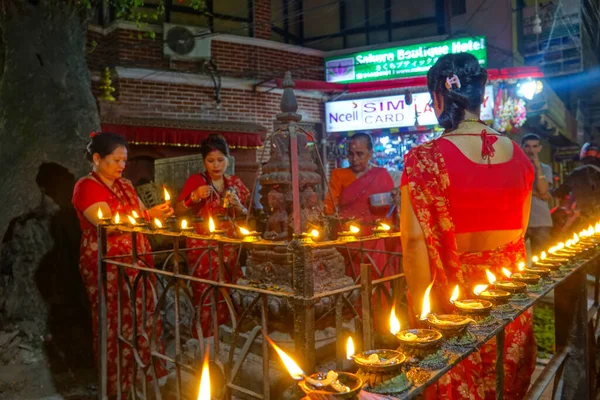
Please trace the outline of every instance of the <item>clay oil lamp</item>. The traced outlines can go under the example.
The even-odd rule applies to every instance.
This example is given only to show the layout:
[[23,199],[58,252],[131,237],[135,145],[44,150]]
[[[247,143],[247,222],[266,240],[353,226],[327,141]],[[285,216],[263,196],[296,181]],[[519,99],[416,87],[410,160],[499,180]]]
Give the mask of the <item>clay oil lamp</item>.
[[384,223],[380,223],[377,227],[373,229],[373,235],[376,237],[385,237],[389,236],[389,231],[390,233],[391,228],[390,226]]
[[[438,315],[431,313],[427,316],[428,323],[431,327],[441,332],[445,338],[449,338],[462,335],[473,320],[471,318],[457,314],[442,314]],[[459,287],[457,284],[449,301],[453,304],[458,299],[459,293]]]
[[211,236],[218,236],[223,234],[226,232],[223,230],[217,230],[216,227],[215,223],[211,215],[209,218],[209,231]]
[[[534,273],[529,270],[525,271],[525,263],[521,261],[518,265],[519,272],[515,273],[510,276],[513,281],[521,282],[527,284],[537,284],[541,278],[541,275]],[[550,272],[548,269],[548,273]]]
[[502,271],[508,280],[499,281],[495,283],[495,287],[506,291],[514,294],[518,293],[522,293],[526,292],[527,288],[526,283],[524,283],[514,280],[511,278],[513,274],[507,269],[503,267]]
[[256,231],[250,231],[247,229],[243,227],[238,227],[239,231],[243,237],[242,241],[246,243],[251,243],[260,240],[260,233]]
[[113,223],[115,225],[121,225],[124,223],[121,220],[119,213],[118,211],[114,216],[112,224]]
[[136,223],[136,226],[139,226],[146,225],[146,220],[142,217],[140,217],[138,213],[134,210],[133,209],[131,216],[135,219]]
[[347,358],[353,360],[358,367],[357,375],[371,388],[375,388],[379,385],[392,379],[400,373],[399,371],[403,364],[406,360],[406,356],[402,353],[396,350],[381,349],[377,350],[369,350],[358,354],[354,354],[354,345],[350,336],[347,345]]
[[[480,298],[489,301],[496,305],[501,305],[506,304],[512,295],[511,293],[504,290],[491,287],[487,285],[477,285],[473,292]],[[496,283],[496,279],[494,275],[486,269],[486,273],[488,276],[488,280],[492,286]],[[478,290],[483,288],[483,290]],[[485,286],[485,288],[482,287]]]
[[[548,268],[542,267],[537,267],[533,266],[529,268],[526,267],[524,262],[520,262],[518,268],[520,272],[528,274],[540,275],[543,278],[548,278],[552,270]],[[534,258],[538,258],[535,255],[532,259],[532,262]]]
[[136,218],[130,215],[127,215],[129,222],[134,228],[143,226],[143,224],[140,224],[136,219]]
[[[586,230],[582,231],[579,236],[581,237],[581,243],[588,246],[595,246],[597,243],[597,238],[596,236],[597,232],[594,227],[591,224]],[[600,229],[600,225],[595,225]]]
[[309,232],[305,232],[298,235],[294,235],[294,238],[298,240],[300,243],[307,244],[313,244],[319,238],[320,234],[320,233],[317,229],[313,229]]
[[552,263],[559,264],[568,261],[572,254],[568,254],[563,252],[566,246],[562,241],[556,245],[558,246],[551,247],[548,251],[549,254],[545,258],[544,256],[545,252],[541,252],[539,264],[547,263]]
[[306,375],[293,359],[281,349],[269,338],[265,334],[265,337],[269,343],[278,354],[285,366],[292,379],[297,380],[300,388],[310,399],[323,400],[354,399],[363,386],[363,380],[353,373],[341,372],[331,370],[326,373],[322,372],[318,372],[310,375]]
[[110,217],[105,217],[100,207],[98,207],[98,210],[97,215],[99,224],[101,224],[105,225],[110,223],[111,219]]
[[179,228],[180,232],[193,232],[194,230],[194,226],[187,223],[189,222],[185,219],[182,219],[180,222],[180,226]]
[[[396,336],[400,342],[400,348],[413,357],[423,358],[434,353],[439,349],[442,338],[442,335],[439,331],[430,329],[409,329],[405,330],[400,330],[396,335]],[[432,281],[427,288],[424,295],[422,311],[419,319],[422,321],[426,320],[430,312],[430,301],[429,296],[433,283]]]
[[[560,262],[548,260],[546,252],[542,252],[539,258],[538,256],[532,256],[532,267],[537,269],[542,268],[552,271],[559,269],[561,264]],[[553,247],[549,250],[551,251],[556,248]]]
[[347,231],[343,231],[338,233],[338,239],[342,241],[348,242],[355,241],[356,239],[356,235],[360,232],[360,228],[354,225],[350,225],[349,230]]
[[152,227],[155,230],[163,230],[164,228],[162,223],[159,219],[155,218],[154,221],[154,223]]

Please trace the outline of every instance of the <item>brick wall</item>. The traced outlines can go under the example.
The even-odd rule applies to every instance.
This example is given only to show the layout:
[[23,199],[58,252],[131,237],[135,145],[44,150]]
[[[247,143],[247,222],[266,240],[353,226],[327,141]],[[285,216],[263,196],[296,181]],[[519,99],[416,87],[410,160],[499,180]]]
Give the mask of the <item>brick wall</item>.
[[[220,41],[217,36],[212,39],[211,54],[220,74],[225,77],[259,79],[282,78],[285,70],[292,70],[295,79],[323,80],[323,61],[322,57],[277,49]],[[91,71],[100,71],[106,66],[121,66],[180,71],[198,73],[201,69],[201,63],[197,61],[186,61],[170,60],[162,54],[164,45],[161,32],[156,33],[156,38],[152,39],[146,34],[130,29],[117,28],[105,36],[92,30],[88,34],[88,65]]]
[[[119,79],[116,83],[119,103],[119,113],[124,117],[213,120],[218,121],[234,121],[259,123],[271,131],[276,115],[280,112],[279,104],[282,95],[275,93],[255,93],[249,90],[221,89],[221,104],[217,106],[212,89],[190,85],[177,84],[129,79]],[[298,96],[299,111],[305,120],[318,121],[322,120],[323,104],[317,99]]]
[[262,39],[270,39],[271,35],[271,0],[254,0],[254,37]]

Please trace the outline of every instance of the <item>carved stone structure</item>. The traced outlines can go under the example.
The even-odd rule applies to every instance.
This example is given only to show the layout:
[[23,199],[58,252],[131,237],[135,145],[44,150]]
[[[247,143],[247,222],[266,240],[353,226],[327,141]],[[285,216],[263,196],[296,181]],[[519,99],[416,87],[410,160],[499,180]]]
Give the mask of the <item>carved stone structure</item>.
[[[296,112],[298,107],[292,88],[294,84],[288,71],[283,82],[284,90],[281,102],[281,113],[276,116],[282,127],[271,138],[271,157],[263,167],[263,172],[260,178],[261,190],[261,200],[268,215],[267,226],[264,236],[267,240],[287,241],[285,246],[266,246],[254,245],[247,260],[246,279],[239,283],[277,287],[284,291],[293,292],[293,258],[304,261],[312,272],[315,293],[352,285],[352,279],[345,275],[345,264],[343,256],[333,247],[314,247],[310,245],[294,246],[294,252],[288,247],[287,242],[293,238],[298,229],[304,233],[316,228],[322,232],[325,225],[322,220],[323,205],[317,194],[317,187],[322,181],[317,165],[309,154],[307,137],[295,124],[302,118]],[[269,303],[270,321],[276,322],[279,329],[288,329],[292,326],[286,318],[292,318],[291,305],[283,298],[270,298]],[[330,298],[323,298],[314,306],[316,319],[333,305]],[[297,172],[293,171],[293,163],[291,151],[292,134],[297,142]],[[298,177],[298,205],[294,211],[293,178],[296,172]],[[252,299],[235,299],[247,306]]]

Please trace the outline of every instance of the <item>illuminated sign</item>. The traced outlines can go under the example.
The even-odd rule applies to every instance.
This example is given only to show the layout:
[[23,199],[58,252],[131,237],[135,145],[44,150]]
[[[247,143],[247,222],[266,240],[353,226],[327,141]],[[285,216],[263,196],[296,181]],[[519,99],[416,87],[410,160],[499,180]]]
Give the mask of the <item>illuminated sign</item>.
[[352,83],[394,79],[406,77],[424,75],[434,65],[438,58],[446,54],[469,53],[476,57],[481,65],[485,67],[487,63],[487,47],[485,37],[458,38],[451,40],[376,50],[363,52],[347,55],[325,58],[326,82]]
[[[419,120],[417,125],[426,126],[432,126],[438,124],[437,119],[430,103],[430,96],[428,92],[413,94],[413,102],[410,106],[406,104],[404,95],[331,102],[325,103],[326,128],[327,132],[338,132],[408,127],[415,126],[415,119]],[[494,105],[493,86],[488,84],[485,91],[484,101],[481,110],[481,120],[493,120],[493,109]]]

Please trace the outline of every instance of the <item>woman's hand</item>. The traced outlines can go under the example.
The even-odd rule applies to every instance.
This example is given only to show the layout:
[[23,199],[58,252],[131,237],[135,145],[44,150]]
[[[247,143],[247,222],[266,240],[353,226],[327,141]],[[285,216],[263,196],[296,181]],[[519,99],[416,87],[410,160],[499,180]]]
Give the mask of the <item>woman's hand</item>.
[[230,203],[233,207],[235,209],[243,214],[247,213],[247,209],[245,207],[242,203],[236,191],[233,191],[228,194]]
[[158,205],[147,210],[151,220],[155,220],[153,219],[156,218],[160,220],[163,220],[173,215],[174,211],[169,202],[165,202],[165,203]]
[[200,200],[200,199],[204,199],[208,198],[211,194],[213,190],[211,186],[209,185],[205,185],[201,186],[196,189],[190,194],[192,201],[196,202]]

